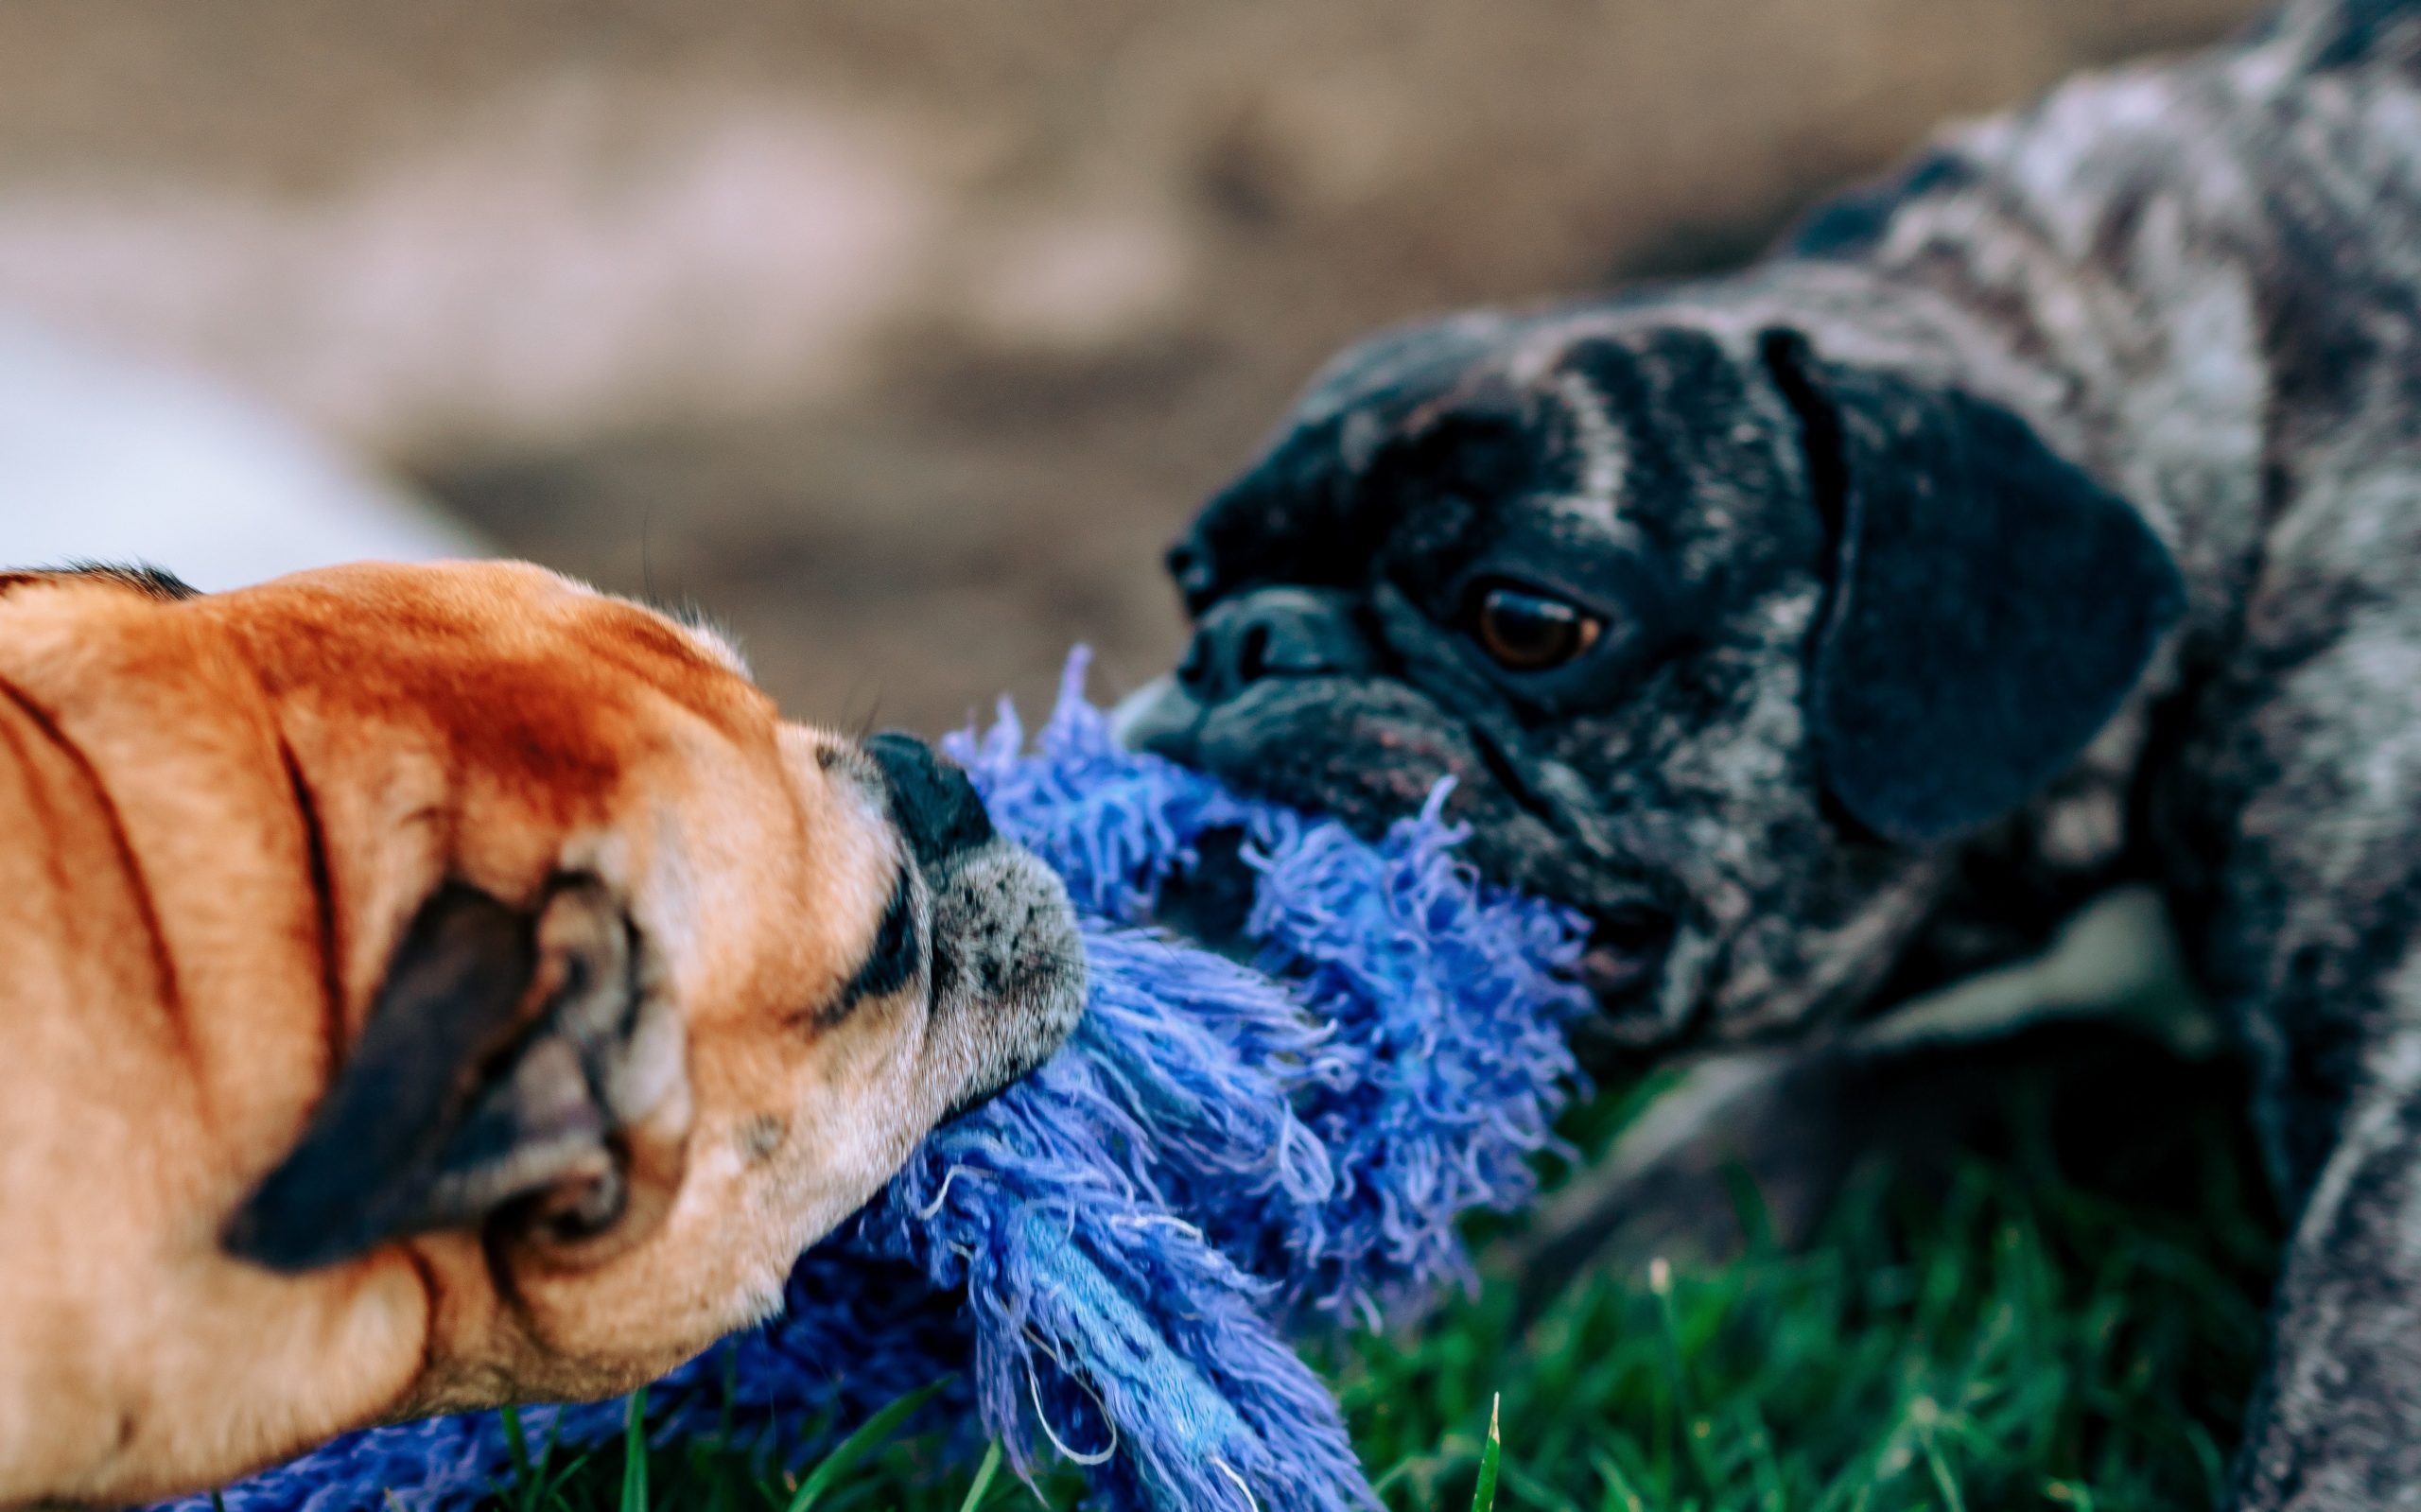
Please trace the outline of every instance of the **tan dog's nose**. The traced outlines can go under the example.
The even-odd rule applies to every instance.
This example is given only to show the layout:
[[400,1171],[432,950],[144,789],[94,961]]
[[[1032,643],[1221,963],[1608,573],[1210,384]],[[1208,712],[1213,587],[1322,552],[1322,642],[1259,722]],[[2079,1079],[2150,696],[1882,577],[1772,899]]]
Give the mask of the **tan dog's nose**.
[[863,746],[881,773],[891,797],[893,815],[919,864],[927,869],[988,843],[995,836],[990,818],[966,773],[939,756],[925,741],[901,732],[883,732],[866,739]]

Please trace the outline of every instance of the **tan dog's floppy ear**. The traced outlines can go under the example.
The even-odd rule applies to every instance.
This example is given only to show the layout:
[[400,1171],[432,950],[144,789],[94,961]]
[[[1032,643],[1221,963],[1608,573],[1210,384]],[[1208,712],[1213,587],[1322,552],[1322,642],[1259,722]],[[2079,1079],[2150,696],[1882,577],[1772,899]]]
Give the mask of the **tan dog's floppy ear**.
[[542,1236],[574,1243],[615,1225],[629,1199],[614,1136],[680,1088],[684,1050],[677,1016],[645,988],[633,926],[601,884],[583,877],[556,883],[535,918],[461,883],[444,885],[420,909],[396,951],[358,1043],[293,1150],[242,1206],[225,1235],[231,1253],[287,1273],[338,1262],[410,1233],[477,1225],[510,1207]]

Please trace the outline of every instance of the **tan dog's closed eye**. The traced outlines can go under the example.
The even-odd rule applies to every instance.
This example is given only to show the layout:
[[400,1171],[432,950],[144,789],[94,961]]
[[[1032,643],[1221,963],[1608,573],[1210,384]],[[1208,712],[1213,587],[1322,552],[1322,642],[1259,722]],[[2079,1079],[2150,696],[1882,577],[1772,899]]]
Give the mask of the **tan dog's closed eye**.
[[933,1123],[1026,1070],[1063,1038],[1082,1003],[1083,964],[1064,894],[1047,869],[995,836],[965,778],[905,737],[858,742],[781,721],[718,640],[526,565],[344,568],[205,598],[156,575],[88,571],[0,577],[0,945],[11,965],[0,983],[0,1504],[145,1501],[216,1483],[369,1421],[516,1399],[605,1396],[645,1381],[769,1310],[796,1254],[865,1198]]

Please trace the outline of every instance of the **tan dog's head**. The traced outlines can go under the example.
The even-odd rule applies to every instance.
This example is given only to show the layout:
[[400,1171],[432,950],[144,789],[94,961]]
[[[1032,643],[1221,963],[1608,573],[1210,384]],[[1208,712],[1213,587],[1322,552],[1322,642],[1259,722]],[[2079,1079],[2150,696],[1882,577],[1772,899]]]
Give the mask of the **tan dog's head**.
[[235,646],[265,689],[313,845],[336,1025],[336,1069],[297,1140],[288,1127],[224,1232],[231,1254],[275,1270],[308,1274],[401,1247],[420,1271],[432,1307],[427,1366],[395,1413],[627,1389],[771,1310],[796,1255],[873,1192],[932,1125],[994,1092],[1056,1047],[1079,1015],[1085,975],[1071,912],[1054,876],[995,834],[966,776],[905,736],[856,740],[783,721],[716,636],[529,566],[338,568],[179,604]]

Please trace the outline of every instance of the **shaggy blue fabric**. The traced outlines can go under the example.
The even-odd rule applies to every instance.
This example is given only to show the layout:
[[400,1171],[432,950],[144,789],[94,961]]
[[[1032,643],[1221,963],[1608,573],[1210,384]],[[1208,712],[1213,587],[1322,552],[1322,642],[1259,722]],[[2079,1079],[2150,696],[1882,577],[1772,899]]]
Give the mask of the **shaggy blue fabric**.
[[[1559,910],[1480,886],[1454,860],[1439,795],[1375,845],[1117,744],[1083,695],[1081,653],[1033,751],[1008,707],[989,734],[953,741],[1001,826],[1061,871],[1085,918],[1092,987],[1089,1012],[1064,1051],[984,1108],[933,1134],[883,1192],[799,1263],[781,1316],[660,1381],[645,1397],[646,1430],[658,1442],[712,1434],[795,1466],[876,1407],[942,1377],[1026,1469],[1048,1449],[1092,1466],[1095,1505],[1114,1509],[1339,1512],[1372,1502],[1332,1399],[1286,1342],[1309,1329],[1402,1319],[1469,1270],[1455,1220],[1531,1194],[1530,1156],[1553,1143],[1549,1122],[1575,1077],[1563,1033],[1584,1001],[1561,970],[1576,950],[1577,922]],[[360,1432],[226,1491],[227,1512],[364,1512],[388,1505],[449,1512],[509,1482],[514,1461],[499,1419],[485,1414]],[[1163,883],[1195,864],[1205,836],[1241,830],[1258,880],[1247,930],[1261,953],[1244,966],[1148,929]],[[623,1431],[625,1402],[526,1412],[532,1446],[587,1447]]]

